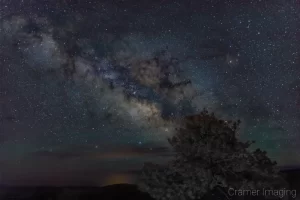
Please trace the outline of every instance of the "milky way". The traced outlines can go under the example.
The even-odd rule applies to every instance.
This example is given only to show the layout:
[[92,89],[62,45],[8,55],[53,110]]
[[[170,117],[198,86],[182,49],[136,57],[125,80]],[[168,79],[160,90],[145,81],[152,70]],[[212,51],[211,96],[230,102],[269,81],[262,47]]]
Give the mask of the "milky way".
[[146,161],[162,162],[171,157],[167,139],[173,132],[172,119],[199,112],[202,108],[207,108],[221,117],[243,120],[239,138],[257,141],[256,146],[267,150],[271,158],[277,160],[281,167],[299,166],[299,94],[300,90],[299,67],[299,16],[300,6],[297,1],[282,2],[278,1],[253,3],[249,2],[219,1],[204,2],[188,1],[184,4],[179,1],[157,1],[136,3],[127,1],[112,2],[106,1],[88,3],[84,1],[68,2],[38,2],[30,1],[21,3],[0,0],[0,51],[1,78],[0,87],[0,183],[7,184],[99,185],[120,182],[133,182],[136,173]]

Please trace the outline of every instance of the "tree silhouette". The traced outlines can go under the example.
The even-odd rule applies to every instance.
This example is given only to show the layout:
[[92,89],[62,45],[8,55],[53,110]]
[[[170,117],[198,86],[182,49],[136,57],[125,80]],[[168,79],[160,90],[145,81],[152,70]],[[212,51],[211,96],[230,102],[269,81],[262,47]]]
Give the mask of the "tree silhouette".
[[236,136],[239,129],[240,121],[227,121],[217,118],[214,114],[204,110],[200,114],[187,117],[180,122],[181,126],[178,128],[176,134],[168,140],[175,152],[175,158],[165,165],[160,165],[149,163],[145,164],[139,180],[139,186],[141,190],[147,192],[155,199],[170,199],[175,200],[180,199],[199,199],[212,190],[219,189],[224,195],[224,199],[230,197],[227,195],[228,188],[248,190],[257,189],[272,189],[282,187],[285,183],[279,174],[276,166],[276,162],[272,162],[267,156],[265,151],[258,149],[254,151],[250,151],[248,147],[255,142],[242,142],[238,140]]

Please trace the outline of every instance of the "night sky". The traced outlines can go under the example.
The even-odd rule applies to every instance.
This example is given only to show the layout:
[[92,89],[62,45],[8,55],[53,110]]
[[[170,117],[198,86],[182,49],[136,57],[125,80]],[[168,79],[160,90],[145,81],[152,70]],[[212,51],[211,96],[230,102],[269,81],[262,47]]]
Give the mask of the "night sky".
[[219,0],[202,1],[190,0],[168,0],[70,1],[0,0],[0,184],[22,185],[87,185],[98,186],[123,182],[133,183],[135,175],[146,161],[161,163],[169,159],[171,154],[167,140],[173,133],[174,124],[170,120],[197,113],[205,107],[226,119],[242,119],[242,124],[239,136],[242,140],[256,140],[255,146],[267,150],[269,156],[282,167],[296,167],[300,165],[299,147],[300,143],[300,69],[299,65],[300,33],[300,1],[272,0]]

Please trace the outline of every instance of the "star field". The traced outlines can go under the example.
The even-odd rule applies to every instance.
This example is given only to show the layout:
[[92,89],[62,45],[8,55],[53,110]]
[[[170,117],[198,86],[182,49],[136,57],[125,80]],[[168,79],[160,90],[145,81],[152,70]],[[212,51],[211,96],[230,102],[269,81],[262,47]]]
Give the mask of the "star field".
[[300,1],[219,1],[215,0],[199,2],[195,1],[127,1],[10,1],[0,0],[0,132],[0,184],[70,185],[100,185],[118,182],[134,182],[134,175],[146,161],[162,162],[171,156],[166,138],[170,136],[174,127],[167,119],[196,113],[205,107],[222,117],[243,120],[239,138],[257,141],[255,146],[267,150],[269,156],[278,162],[281,167],[298,167],[300,163],[299,157],[300,95],[299,44]]

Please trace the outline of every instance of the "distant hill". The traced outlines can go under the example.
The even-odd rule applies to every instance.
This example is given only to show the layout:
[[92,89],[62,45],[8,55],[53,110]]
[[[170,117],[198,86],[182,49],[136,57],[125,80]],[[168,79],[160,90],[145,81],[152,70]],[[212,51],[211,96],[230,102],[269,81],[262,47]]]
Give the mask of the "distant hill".
[[297,189],[295,190],[300,191],[300,169],[291,169],[289,170],[284,170],[281,172],[285,178],[285,180],[289,183],[290,189]]
[[122,199],[137,200],[153,200],[148,194],[139,191],[136,185],[128,184],[118,184],[114,185],[100,187],[8,187],[2,186],[0,189],[0,200],[7,200],[11,199],[16,200],[36,200],[34,199],[43,200],[118,200]]
[[[60,200],[120,200],[124,199],[133,200],[153,200],[149,195],[138,190],[137,186],[132,184],[117,184],[101,187],[16,187],[0,186],[0,200]],[[300,170],[293,170],[286,170],[281,172],[286,179],[290,185],[290,189],[295,189],[300,192]],[[203,199],[216,199],[220,194],[209,194]]]

